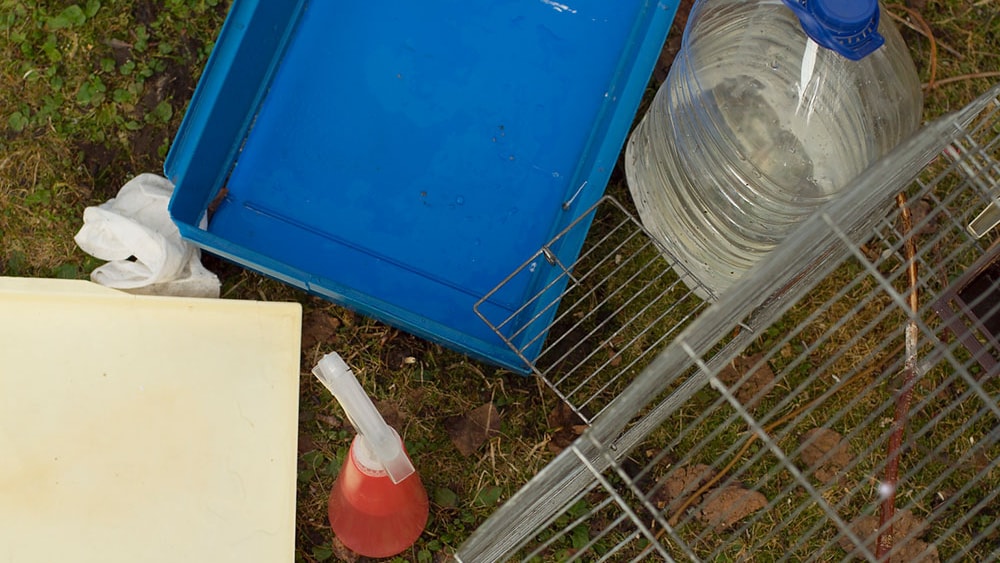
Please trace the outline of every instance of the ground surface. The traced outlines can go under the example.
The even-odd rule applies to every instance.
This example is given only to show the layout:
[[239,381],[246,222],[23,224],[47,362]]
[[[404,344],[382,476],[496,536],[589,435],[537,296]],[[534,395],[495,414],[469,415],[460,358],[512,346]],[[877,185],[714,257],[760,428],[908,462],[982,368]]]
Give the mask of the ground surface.
[[[84,278],[101,262],[83,254],[72,241],[85,207],[107,201],[128,179],[139,173],[159,171],[229,4],[219,0],[84,0],[78,1],[0,0],[0,271],[0,275]],[[337,350],[350,363],[387,418],[402,434],[431,497],[431,516],[424,536],[399,560],[438,561],[458,547],[467,535],[581,430],[537,381],[483,365],[208,255],[204,264],[221,276],[225,298],[298,301],[304,306],[296,559],[300,561],[327,561],[352,558],[334,543],[326,522],[326,498],[342,463],[353,432],[328,394],[307,373],[324,353]],[[959,108],[1000,78],[1000,4],[994,0],[964,1],[952,0],[890,5],[889,9],[912,49],[926,93],[926,115],[930,117]],[[661,82],[680,43],[680,30],[691,1],[684,1],[654,73],[652,86]],[[609,190],[625,194],[621,168],[614,172]],[[678,492],[689,485],[675,482]]]

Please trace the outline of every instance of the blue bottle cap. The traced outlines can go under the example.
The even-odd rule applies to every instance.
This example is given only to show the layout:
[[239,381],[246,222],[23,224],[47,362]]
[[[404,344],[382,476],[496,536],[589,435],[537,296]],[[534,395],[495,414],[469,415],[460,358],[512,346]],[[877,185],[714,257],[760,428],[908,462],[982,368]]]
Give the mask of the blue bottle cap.
[[884,38],[877,32],[880,12],[877,0],[783,0],[785,4],[795,12],[806,34],[820,45],[834,51],[851,60],[859,60],[870,54],[884,44]]

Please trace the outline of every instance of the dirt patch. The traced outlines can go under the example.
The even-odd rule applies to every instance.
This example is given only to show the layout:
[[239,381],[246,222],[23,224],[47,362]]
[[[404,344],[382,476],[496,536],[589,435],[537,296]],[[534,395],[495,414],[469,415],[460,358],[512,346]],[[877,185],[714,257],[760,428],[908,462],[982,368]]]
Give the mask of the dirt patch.
[[715,470],[710,466],[703,464],[696,464],[680,467],[670,473],[662,480],[662,484],[653,495],[652,501],[658,508],[667,510],[671,512],[706,483],[715,476]]
[[309,434],[300,431],[298,435],[297,444],[297,450],[300,455],[317,449],[317,446],[315,442]]
[[[168,64],[164,71],[155,78],[144,85],[143,94],[136,107],[137,116],[142,117],[163,101],[171,101],[174,111],[178,111],[186,105],[193,93],[196,82],[191,68],[182,66],[178,64]],[[193,52],[198,50],[197,42],[189,38],[187,43],[181,43],[182,49]]]
[[[620,322],[616,319],[613,309],[606,301],[606,287],[598,286],[593,289],[592,300],[599,305],[584,315],[583,310],[563,317],[553,325],[550,334],[560,336],[551,338],[546,344],[547,349],[539,363],[543,365],[545,370],[555,373],[566,373],[577,369],[587,362],[603,361],[603,354],[594,354],[595,349],[606,348],[614,355],[614,350],[610,343],[605,342],[606,335],[616,333]],[[620,363],[620,358],[614,356],[609,362],[613,368]],[[591,236],[600,236],[599,225],[591,231]],[[589,267],[585,262],[577,266],[584,272]],[[573,297],[568,297],[566,302],[573,302]]]
[[826,428],[813,428],[800,436],[800,443],[802,447],[801,459],[812,472],[813,476],[822,483],[829,483],[838,478],[845,467],[851,462],[852,458],[848,442],[837,432]]
[[133,9],[133,16],[137,24],[148,25],[154,22],[156,18],[158,3],[152,0],[139,0],[135,2]]
[[[190,69],[176,64],[169,64],[161,75],[145,83],[142,96],[136,106],[135,116],[140,122],[145,121],[148,114],[153,113],[162,101],[170,104],[171,121],[175,123],[186,107],[193,92],[195,82]],[[165,124],[153,124],[148,124],[134,132],[130,139],[134,165],[138,170],[161,170],[163,165],[163,158],[160,154],[160,147],[169,142],[173,133],[172,128]]]
[[130,157],[121,146],[109,146],[105,144],[87,140],[76,142],[76,148],[81,164],[87,172],[92,180],[93,189],[91,195],[94,201],[103,202],[116,196],[119,189],[128,181],[130,173],[128,164]]
[[206,251],[202,251],[201,255],[203,264],[206,268],[215,273],[222,280],[228,280],[240,275],[246,271],[243,267],[235,263]]
[[[165,60],[167,67],[144,83],[142,93],[131,113],[134,120],[143,125],[136,130],[128,132],[128,137],[120,144],[112,140],[101,143],[87,138],[74,143],[83,165],[93,180],[95,201],[105,201],[116,195],[120,187],[140,171],[162,173],[164,157],[160,149],[169,143],[193,94],[197,78],[197,70],[190,67],[190,61],[198,60],[202,44],[196,39],[185,34],[173,40],[176,56]],[[104,57],[110,56],[119,67],[134,57],[132,45],[122,40],[113,39],[107,41],[93,52]],[[139,23],[148,24],[155,21],[158,8],[155,2],[146,1],[135,4],[135,17]],[[170,114],[156,109],[163,101],[170,104]],[[157,118],[147,120],[147,116],[155,111]],[[101,57],[95,56],[95,73]]]
[[[746,357],[741,356],[736,358],[719,373],[718,377],[730,390],[745,408],[752,409],[772,390],[775,384],[775,379],[773,371],[760,355],[758,354]],[[745,377],[747,378],[741,383],[739,381]]]
[[[190,61],[198,60],[202,42],[182,32],[171,41],[175,49],[172,57],[164,60],[166,67],[159,73],[145,82],[142,94],[135,106],[134,115],[139,122],[147,124],[130,135],[132,163],[135,170],[161,170],[163,158],[159,149],[170,141],[175,129],[193,94],[197,80],[197,69],[190,66]],[[135,3],[134,16],[139,23],[148,25],[156,21],[158,13],[161,8],[160,3],[145,0]],[[121,65],[132,57],[131,46],[123,41],[108,45],[116,62]],[[170,104],[169,123],[146,121],[147,116],[155,111],[161,119],[164,113],[156,108],[164,101]]]
[[159,157],[159,147],[168,142],[169,136],[163,129],[155,127],[147,127],[137,131],[136,134],[131,137],[132,157],[135,162],[136,169],[144,170],[162,174],[162,159],[158,164],[156,161]]
[[308,312],[303,318],[302,327],[301,346],[304,351],[310,350],[318,344],[332,344],[337,342],[337,333],[342,324],[339,318],[319,309],[315,309]]
[[405,426],[406,422],[409,417],[409,413],[396,402],[389,400],[383,400],[379,401],[373,401],[377,409],[387,424],[402,434],[402,430]]
[[729,528],[743,519],[767,506],[767,499],[762,493],[737,486],[727,486],[711,493],[699,511],[698,518],[710,526],[717,529]]
[[[936,563],[940,560],[936,547],[917,538],[925,532],[926,528],[924,521],[914,515],[908,510],[896,510],[896,519],[893,525],[893,536],[896,540],[896,544],[889,558],[889,563]],[[880,518],[876,515],[864,515],[851,522],[849,526],[853,533],[863,540],[867,549],[874,555]],[[863,554],[848,537],[841,537],[838,541],[838,545],[847,553],[861,558]]]
[[447,419],[443,422],[452,442],[462,455],[466,456],[473,455],[489,438],[499,434],[501,421],[499,412],[493,403],[488,403],[464,415]]
[[420,362],[426,352],[427,342],[406,333],[395,331],[382,348],[380,354],[381,363],[391,370],[397,371]]

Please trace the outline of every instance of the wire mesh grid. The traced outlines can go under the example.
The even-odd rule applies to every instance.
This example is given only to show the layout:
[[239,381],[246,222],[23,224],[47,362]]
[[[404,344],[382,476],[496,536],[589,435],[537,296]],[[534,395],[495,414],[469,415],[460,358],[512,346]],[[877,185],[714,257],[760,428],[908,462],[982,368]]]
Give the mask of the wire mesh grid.
[[[605,196],[509,277],[508,282],[543,258],[559,268],[560,274],[544,289],[507,317],[491,322],[477,307],[477,314],[499,334],[510,331],[504,340],[585,423],[589,423],[630,383],[660,346],[671,338],[709,304],[697,298],[671,271],[671,267],[684,268],[668,257],[628,210],[616,198]],[[577,260],[568,266],[560,264],[554,249],[563,238],[591,218],[589,234]],[[548,327],[535,327],[542,313],[526,320],[520,318],[524,310],[536,306],[536,299],[548,299],[543,309],[559,306],[558,313]],[[536,360],[529,360],[529,350],[547,336]],[[549,287],[567,287],[556,299],[548,291]],[[502,284],[479,302],[486,303]],[[535,334],[534,338],[521,338],[521,334]]]
[[708,561],[775,560],[991,561],[1000,559],[1000,231],[1000,85],[966,109],[931,124],[860,178],[848,193],[816,214],[740,283],[709,307],[679,285],[673,266],[618,202],[606,199],[596,211],[591,244],[568,272],[574,274],[535,371],[591,425],[586,432],[499,509],[459,550],[458,561],[527,560],[635,561],[651,559]]

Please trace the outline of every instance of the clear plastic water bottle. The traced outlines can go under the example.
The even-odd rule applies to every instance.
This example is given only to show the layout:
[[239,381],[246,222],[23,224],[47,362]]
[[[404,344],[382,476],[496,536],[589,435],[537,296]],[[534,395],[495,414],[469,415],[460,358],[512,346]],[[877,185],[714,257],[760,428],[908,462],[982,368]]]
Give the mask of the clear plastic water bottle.
[[877,0],[698,0],[691,12],[678,55],[646,115],[631,135],[626,150],[626,171],[629,187],[644,226],[692,274],[683,281],[704,299],[725,290],[786,236],[793,227],[844,188],[854,177],[918,128],[922,110],[921,86],[907,47],[888,17],[881,17]]

